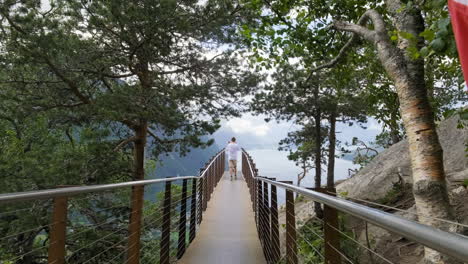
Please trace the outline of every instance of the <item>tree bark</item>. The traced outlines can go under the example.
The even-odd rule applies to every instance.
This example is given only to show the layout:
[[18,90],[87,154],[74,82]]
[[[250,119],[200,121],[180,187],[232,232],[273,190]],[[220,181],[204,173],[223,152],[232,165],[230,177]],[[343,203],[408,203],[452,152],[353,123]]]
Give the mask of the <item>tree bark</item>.
[[[417,209],[419,215],[453,220],[454,218],[449,201],[444,170],[442,149],[437,135],[433,112],[427,94],[427,88],[424,77],[424,59],[412,59],[406,50],[411,45],[416,45],[411,41],[400,37],[397,47],[393,45],[384,26],[384,20],[376,11],[371,10],[366,13],[372,21],[375,29],[371,30],[358,25],[338,22],[334,25],[339,29],[352,32],[361,36],[375,45],[377,49],[379,59],[390,77],[395,83],[400,103],[400,111],[409,141],[409,149],[413,178],[413,192]],[[393,22],[398,31],[410,33],[418,40],[416,44],[418,49],[423,45],[423,40],[419,35],[424,29],[424,21],[420,11],[417,7],[407,8],[402,8],[402,3],[398,0],[386,0],[387,9],[392,16]],[[425,263],[456,263],[456,261],[447,259],[439,253],[426,247],[425,252]],[[454,227],[450,224],[425,217],[421,217],[419,222],[448,231],[454,231]]]
[[[127,250],[127,262],[133,264],[139,263],[140,242],[141,230],[141,222],[143,205],[144,191],[144,186],[132,186],[131,205],[131,210],[129,228],[129,234]],[[141,120],[139,125],[134,128],[136,140],[134,142],[134,167],[133,180],[144,180],[145,176],[144,164],[145,156],[145,148],[148,125],[145,120]]]
[[336,138],[336,109],[333,109],[330,115],[329,120],[330,125],[329,136],[329,146],[328,157],[327,178],[327,188],[333,188],[334,186],[334,176],[335,160]]
[[[321,143],[322,142],[321,137],[321,111],[318,100],[318,92],[319,87],[317,86],[314,91],[315,104],[316,110],[314,114],[315,130],[314,136],[315,146],[315,188],[320,188],[321,186]],[[323,219],[323,211],[320,203],[316,202],[315,201],[314,205],[316,216]]]

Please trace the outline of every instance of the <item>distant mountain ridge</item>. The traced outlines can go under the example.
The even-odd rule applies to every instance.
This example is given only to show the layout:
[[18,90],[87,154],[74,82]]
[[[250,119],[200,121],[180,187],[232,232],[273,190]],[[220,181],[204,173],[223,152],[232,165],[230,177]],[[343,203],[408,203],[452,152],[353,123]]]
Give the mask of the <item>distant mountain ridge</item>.
[[155,173],[149,177],[152,178],[162,178],[180,176],[195,176],[199,174],[199,170],[204,167],[205,163],[207,163],[211,157],[217,153],[221,148],[216,143],[206,148],[192,148],[183,156],[176,152],[172,152],[160,155],[157,163]]

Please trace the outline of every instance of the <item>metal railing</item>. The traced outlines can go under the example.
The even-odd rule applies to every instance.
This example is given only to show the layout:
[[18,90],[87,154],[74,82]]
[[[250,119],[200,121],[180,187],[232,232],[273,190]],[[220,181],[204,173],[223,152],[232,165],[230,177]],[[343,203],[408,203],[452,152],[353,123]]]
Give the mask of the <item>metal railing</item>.
[[[34,259],[35,263],[61,264],[66,263],[126,263],[134,264],[155,262],[167,264],[181,258],[189,244],[195,239],[197,229],[212,193],[225,171],[225,158],[224,149],[214,155],[200,172],[199,176],[189,176],[88,186],[70,187],[36,191],[0,194],[0,221],[11,219],[22,222],[22,217],[28,214],[25,223],[37,222],[42,223],[26,230],[9,229],[0,225],[0,263],[30,263]],[[133,208],[138,203],[130,199],[130,188],[141,191],[138,199],[143,199],[144,193],[158,195],[161,199],[154,201],[147,201],[143,208]],[[23,243],[19,246],[15,246],[25,235],[33,236],[29,243]],[[36,207],[40,207],[43,215],[34,220]],[[131,238],[137,233],[138,240]],[[117,189],[123,193],[115,193]],[[23,202],[30,205],[22,206]]]
[[[338,212],[342,212],[401,236],[444,254],[465,262],[468,261],[468,237],[459,234],[447,232],[385,212],[330,195],[336,193],[335,190],[323,189],[313,190],[296,186],[291,182],[277,181],[273,178],[260,177],[251,156],[243,149],[242,154],[242,172],[249,188],[260,239],[268,263],[277,263],[284,259],[289,263],[298,263],[298,240],[309,243],[310,247],[317,252],[319,256],[323,258],[324,263],[337,264],[342,263],[342,260],[350,263],[354,263],[340,249],[340,235],[350,239],[359,244],[359,242],[340,230],[338,222]],[[323,240],[323,252],[319,250],[305,237],[300,237],[299,231],[296,224],[294,193],[298,194],[324,205],[324,214],[323,219],[316,218],[322,225],[323,235],[318,234],[312,230],[309,230],[319,239]],[[286,254],[281,257],[278,213],[277,188],[283,188],[286,193],[286,199],[285,212],[286,216],[285,225]],[[385,257],[364,245],[360,245],[386,263],[394,263]]]

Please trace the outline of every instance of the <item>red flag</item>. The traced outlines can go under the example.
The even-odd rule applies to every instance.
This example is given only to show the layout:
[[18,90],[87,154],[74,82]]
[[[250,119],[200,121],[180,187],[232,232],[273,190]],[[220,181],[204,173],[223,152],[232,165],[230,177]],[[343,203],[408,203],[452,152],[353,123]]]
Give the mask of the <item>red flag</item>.
[[455,36],[456,41],[459,55],[462,67],[464,74],[464,78],[467,83],[468,81],[468,0],[449,0],[448,3],[451,17],[452,25]]

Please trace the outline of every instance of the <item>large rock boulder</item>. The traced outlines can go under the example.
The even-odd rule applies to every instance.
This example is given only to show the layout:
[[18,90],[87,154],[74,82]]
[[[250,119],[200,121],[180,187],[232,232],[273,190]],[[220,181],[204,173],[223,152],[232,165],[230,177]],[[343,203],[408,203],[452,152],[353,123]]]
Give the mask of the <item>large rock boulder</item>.
[[[404,140],[379,153],[372,161],[353,176],[337,185],[337,192],[346,192],[349,197],[375,201],[384,197],[393,187],[394,183],[398,182],[402,179],[406,183],[412,184],[412,175],[410,165],[410,160],[408,150],[408,141]],[[439,124],[438,133],[439,137],[444,153],[444,165],[448,181],[453,182],[468,179],[468,159],[466,156],[465,145],[468,140],[468,128],[457,128],[459,120],[458,116],[454,116],[443,121]]]

